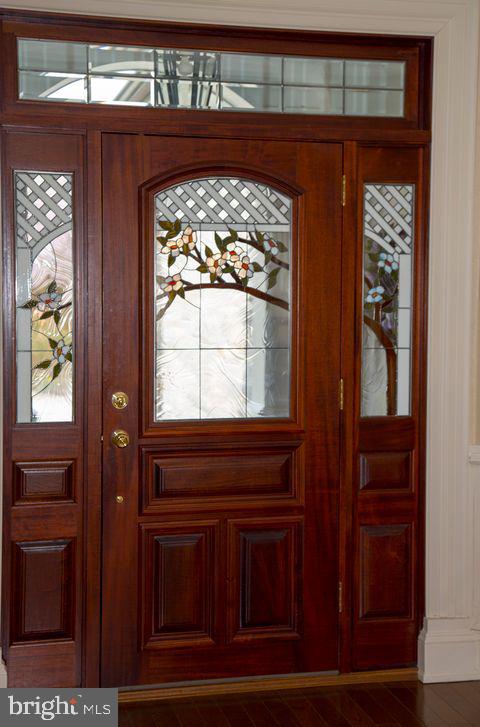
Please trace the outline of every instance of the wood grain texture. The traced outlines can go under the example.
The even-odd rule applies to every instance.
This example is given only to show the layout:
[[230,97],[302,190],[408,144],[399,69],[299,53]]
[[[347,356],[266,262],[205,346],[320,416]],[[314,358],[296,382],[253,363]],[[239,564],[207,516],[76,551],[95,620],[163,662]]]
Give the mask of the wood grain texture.
[[44,503],[59,501],[74,501],[74,464],[71,460],[64,462],[15,462],[14,483],[15,492],[14,499],[14,505],[30,504],[43,502]]

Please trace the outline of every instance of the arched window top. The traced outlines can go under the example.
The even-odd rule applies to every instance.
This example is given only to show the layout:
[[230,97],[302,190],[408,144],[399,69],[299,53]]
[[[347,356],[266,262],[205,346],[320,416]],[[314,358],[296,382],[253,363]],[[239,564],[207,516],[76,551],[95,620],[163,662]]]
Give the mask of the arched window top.
[[291,221],[291,199],[277,189],[262,183],[243,178],[228,176],[211,176],[183,182],[170,187],[156,194],[155,201],[156,213],[159,218],[177,219],[185,224],[189,224],[195,230],[208,226],[212,229],[220,229],[230,226],[237,226],[267,230],[289,230]]

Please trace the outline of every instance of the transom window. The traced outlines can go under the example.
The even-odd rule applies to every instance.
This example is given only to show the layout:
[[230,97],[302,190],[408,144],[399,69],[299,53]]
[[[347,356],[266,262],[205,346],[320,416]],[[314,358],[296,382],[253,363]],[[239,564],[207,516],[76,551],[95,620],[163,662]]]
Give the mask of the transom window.
[[18,39],[19,99],[90,104],[110,104],[157,107],[328,115],[394,117],[404,117],[405,61],[286,56],[215,52],[206,50],[161,49],[26,39]]

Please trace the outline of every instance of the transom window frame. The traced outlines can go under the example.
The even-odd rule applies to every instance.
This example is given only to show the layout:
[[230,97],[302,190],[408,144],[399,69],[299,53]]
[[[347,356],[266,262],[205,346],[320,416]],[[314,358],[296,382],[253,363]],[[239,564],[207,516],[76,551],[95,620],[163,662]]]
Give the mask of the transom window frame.
[[48,116],[52,112],[71,114],[73,107],[78,121],[93,127],[101,127],[101,119],[139,125],[158,123],[164,131],[166,122],[178,129],[178,122],[184,120],[194,127],[209,122],[232,123],[246,123],[246,116],[253,117],[251,124],[276,123],[280,133],[308,133],[312,123],[312,114],[280,113],[260,110],[248,115],[244,110],[216,110],[162,107],[143,107],[100,104],[79,104],[74,102],[25,100],[19,98],[17,39],[31,39],[138,47],[201,51],[304,57],[405,61],[404,117],[376,116],[313,115],[318,128],[389,130],[429,129],[431,112],[421,99],[428,97],[431,80],[431,38],[407,38],[387,36],[356,36],[327,33],[323,34],[303,32],[299,40],[298,32],[272,29],[263,33],[254,28],[248,30],[226,26],[193,26],[163,23],[164,31],[150,31],[148,21],[138,21],[138,31],[115,29],[122,24],[109,20],[104,30],[100,21],[93,27],[84,28],[74,24],[60,25],[11,22],[4,22],[5,33],[4,58],[10,59],[4,90],[6,111]]

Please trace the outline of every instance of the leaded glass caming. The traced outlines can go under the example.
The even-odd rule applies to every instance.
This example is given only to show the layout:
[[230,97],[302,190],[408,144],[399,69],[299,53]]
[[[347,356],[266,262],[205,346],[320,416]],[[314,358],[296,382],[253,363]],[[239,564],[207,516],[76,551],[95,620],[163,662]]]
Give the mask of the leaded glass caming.
[[230,177],[210,177],[183,182],[157,194],[155,200],[155,369],[154,411],[156,420],[272,418],[288,417],[290,413],[290,261],[292,200],[280,191],[250,180]]
[[17,421],[23,423],[73,421],[72,391],[73,369],[73,272],[72,249],[72,175],[65,173],[30,172],[16,171],[15,176],[16,247],[17,393]]
[[278,113],[403,117],[405,112],[405,60],[369,60],[271,55],[248,53],[227,53],[204,50],[135,47],[26,39],[18,39],[18,80],[20,98],[47,101],[66,101],[90,104],[110,104],[154,107]]
[[363,330],[362,385],[361,416],[406,415],[410,413],[411,370],[412,257],[414,228],[414,200],[415,186],[411,184],[366,184],[364,188],[364,307]]

